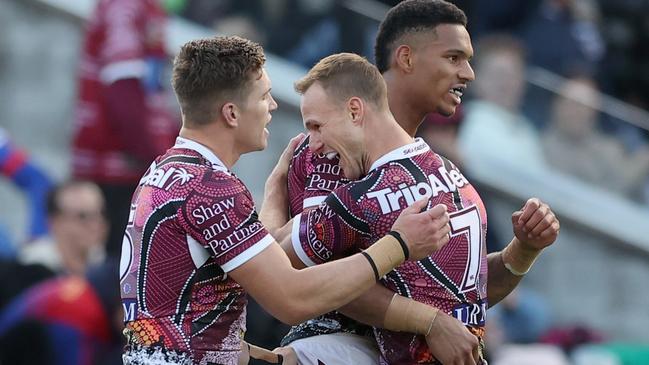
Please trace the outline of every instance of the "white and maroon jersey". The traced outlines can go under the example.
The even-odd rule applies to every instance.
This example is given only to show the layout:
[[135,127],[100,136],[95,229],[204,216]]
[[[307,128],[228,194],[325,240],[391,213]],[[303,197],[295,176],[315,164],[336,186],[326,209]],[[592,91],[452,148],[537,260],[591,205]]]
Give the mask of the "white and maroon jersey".
[[337,188],[351,182],[344,175],[342,170],[339,165],[339,158],[337,154],[316,154],[311,151],[309,147],[309,138],[307,135],[294,152],[289,166],[288,175],[289,213],[292,218],[307,208],[317,207],[327,196]]
[[165,31],[166,16],[158,0],[100,0],[88,23],[80,62],[78,100],[75,113],[74,134],[72,145],[72,173],[77,177],[102,183],[135,184],[142,175],[150,161],[139,161],[127,152],[122,134],[114,123],[109,120],[105,92],[106,88],[116,80],[134,78],[141,80],[146,92],[146,105],[140,106],[146,109],[145,127],[137,129],[145,131],[146,135],[139,136],[142,142],[150,145],[159,155],[172,145],[180,125],[167,108],[167,94],[160,88],[155,86],[164,75],[162,66],[168,57],[163,46]]
[[[291,218],[305,210],[317,207],[331,193],[337,188],[350,182],[344,177],[343,172],[339,165],[339,158],[337,154],[317,154],[312,152],[309,147],[309,137],[307,136],[299,145],[294,152],[288,171],[288,183],[289,211]],[[334,311],[309,320],[291,328],[287,334],[282,340],[281,345],[286,346],[294,341],[320,335],[340,333],[354,334],[374,339],[372,328],[356,321],[336,311]]]
[[179,137],[175,146],[156,159],[140,182],[133,198],[129,220],[123,244],[120,268],[120,283],[128,343],[125,358],[134,359],[147,356],[153,349],[174,360],[190,358],[193,364],[236,364],[245,327],[246,294],[241,286],[231,279],[227,273],[243,264],[274,242],[258,219],[251,194],[240,180],[206,147],[190,140]]
[[[478,194],[454,164],[431,151],[426,143],[419,139],[413,143],[394,150],[377,160],[366,177],[338,188],[315,209],[303,212],[295,217],[292,234],[292,242],[297,255],[306,265],[310,266],[348,256],[366,248],[387,233],[402,210],[422,197],[430,195],[429,208],[440,203],[447,205],[451,220],[452,233],[450,242],[439,251],[427,258],[416,262],[406,262],[381,279],[383,284],[399,294],[436,307],[457,318],[479,336],[483,335],[486,307],[487,266],[485,238],[487,225],[485,208]],[[376,328],[375,335],[384,361],[390,364],[423,364],[435,362],[427,347],[424,337],[401,332],[395,332]]]

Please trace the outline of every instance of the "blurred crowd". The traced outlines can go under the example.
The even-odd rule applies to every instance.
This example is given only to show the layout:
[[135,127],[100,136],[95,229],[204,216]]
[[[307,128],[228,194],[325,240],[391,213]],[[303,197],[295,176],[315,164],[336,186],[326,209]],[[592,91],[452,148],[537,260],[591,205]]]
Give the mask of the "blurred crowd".
[[[324,56],[341,51],[357,52],[372,60],[374,38],[382,9],[399,1],[301,0],[101,0],[89,23],[79,67],[79,98],[76,109],[72,175],[67,181],[53,181],[0,129],[0,172],[22,190],[30,205],[29,242],[12,243],[0,226],[0,278],[14,278],[0,285],[0,364],[120,364],[122,310],[119,301],[118,266],[122,237],[129,216],[130,196],[147,165],[171,141],[180,123],[176,111],[163,111],[166,82],[160,77],[169,57],[161,47],[165,21],[164,10],[210,28],[221,34],[236,34],[262,43],[267,51],[308,68]],[[649,110],[649,2],[626,0],[464,0],[452,1],[466,11],[475,50],[474,66],[477,77],[457,114],[450,118],[429,114],[419,133],[435,150],[460,165],[468,175],[486,159],[524,171],[557,171],[640,204],[649,204],[649,133],[607,111],[605,93],[636,107]],[[488,340],[494,364],[568,364],[568,354],[573,364],[632,365],[649,364],[648,349],[606,343],[607,337],[583,324],[558,325],[541,295],[523,287],[491,311]],[[273,348],[288,328],[271,318],[253,303],[249,310],[249,341]],[[554,93],[529,82],[532,67],[541,67],[562,77]],[[521,353],[517,345],[539,343]],[[530,356],[541,362],[525,362]]]

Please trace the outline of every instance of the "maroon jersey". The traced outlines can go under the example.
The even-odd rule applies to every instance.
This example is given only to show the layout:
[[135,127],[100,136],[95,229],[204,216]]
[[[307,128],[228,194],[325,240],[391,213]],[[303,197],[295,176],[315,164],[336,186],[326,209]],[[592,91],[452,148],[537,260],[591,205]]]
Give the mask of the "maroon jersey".
[[[451,220],[451,240],[445,247],[428,258],[415,262],[406,262],[382,278],[382,284],[399,294],[436,307],[457,318],[479,335],[483,332],[486,309],[487,264],[485,239],[487,222],[484,206],[476,191],[452,163],[431,151],[426,143],[419,139],[413,143],[399,148],[385,155],[375,162],[365,178],[338,188],[318,207],[295,216],[292,236],[293,246],[298,256],[308,267],[354,254],[367,247],[386,234],[402,210],[423,196],[430,196],[429,208],[440,203],[447,205]],[[390,364],[417,364],[434,363],[434,359],[428,350],[424,337],[401,332],[395,332],[376,328],[375,333],[384,361]]]
[[[308,209],[314,208],[324,201],[327,196],[337,188],[350,182],[344,177],[343,172],[339,165],[339,158],[337,154],[314,154],[309,147],[309,139],[307,135],[294,152],[288,171],[289,212],[292,217]],[[341,332],[374,338],[371,327],[360,323],[336,311],[333,311],[292,327],[281,342],[281,346],[287,346],[292,342],[300,339],[319,335],[337,333]]]
[[288,181],[289,207],[291,217],[301,213],[304,209],[318,206],[327,196],[337,188],[350,182],[345,177],[339,165],[339,159],[337,154],[316,154],[311,151],[309,147],[309,139],[308,135],[295,150],[289,167],[288,176]]
[[72,169],[75,177],[110,184],[136,184],[150,162],[136,159],[126,151],[126,144],[123,134],[114,122],[110,120],[106,97],[106,91],[109,85],[120,79],[136,78],[141,81],[146,91],[145,102],[146,118],[142,120],[144,135],[138,136],[142,143],[148,144],[156,154],[161,154],[172,144],[180,126],[167,108],[167,95],[162,89],[152,86],[162,77],[163,63],[167,56],[163,46],[166,16],[158,0],[100,0],[88,23],[80,64],[78,100],[75,113],[74,134],[72,144]]
[[196,142],[179,137],[175,146],[156,159],[140,182],[133,199],[129,221],[123,243],[120,270],[120,287],[125,316],[126,332],[129,343],[124,357],[136,363],[138,359],[151,355],[153,350],[160,352],[170,361],[191,364],[236,364],[245,327],[245,311],[247,300],[244,289],[226,274],[243,264],[274,242],[258,219],[251,194],[240,180],[228,170],[211,151]]

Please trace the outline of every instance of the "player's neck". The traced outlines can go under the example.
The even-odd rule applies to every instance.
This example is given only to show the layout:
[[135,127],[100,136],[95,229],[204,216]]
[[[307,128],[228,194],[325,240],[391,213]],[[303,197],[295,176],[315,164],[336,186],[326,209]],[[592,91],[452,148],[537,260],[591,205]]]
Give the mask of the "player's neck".
[[389,111],[387,111],[379,116],[378,122],[373,125],[368,126],[368,130],[365,134],[367,150],[366,160],[364,164],[368,169],[378,159],[392,151],[398,148],[409,144],[413,142],[413,137],[408,135],[399,125]]
[[400,78],[391,71],[387,71],[384,75],[387,87],[389,107],[397,122],[411,137],[414,137],[420,124],[426,114],[417,108],[417,103],[412,96],[408,86],[404,84]]
[[235,143],[235,138],[229,133],[219,130],[218,126],[214,123],[207,126],[203,126],[198,128],[187,128],[183,126],[180,131],[179,135],[184,138],[190,139],[203,145],[209,149],[225,164],[228,169],[232,168],[239,158],[241,154],[237,151]]

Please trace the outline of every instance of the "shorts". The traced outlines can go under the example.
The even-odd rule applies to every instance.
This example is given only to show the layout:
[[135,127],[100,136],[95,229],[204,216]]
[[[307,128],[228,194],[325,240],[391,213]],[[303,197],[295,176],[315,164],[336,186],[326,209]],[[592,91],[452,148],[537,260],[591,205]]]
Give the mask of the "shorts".
[[297,340],[289,344],[295,351],[300,365],[331,365],[344,364],[367,365],[377,365],[379,362],[380,353],[374,341],[368,338],[356,335],[343,333],[335,333],[315,336]]

